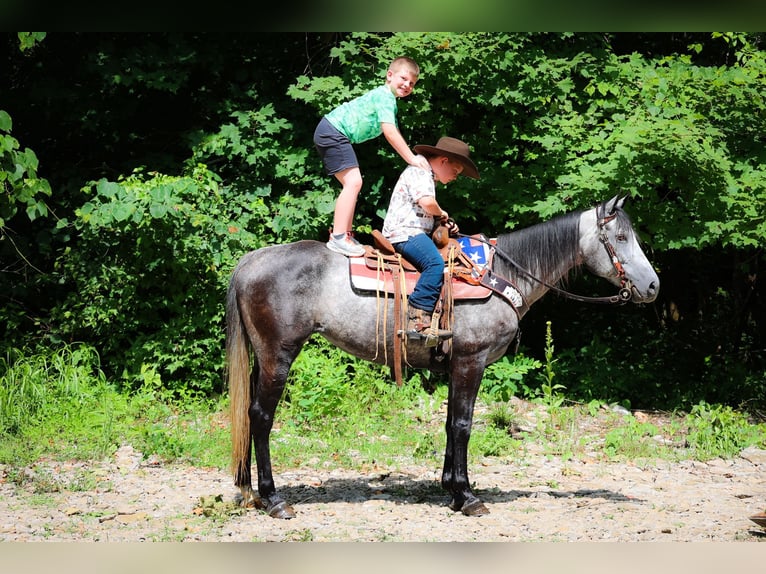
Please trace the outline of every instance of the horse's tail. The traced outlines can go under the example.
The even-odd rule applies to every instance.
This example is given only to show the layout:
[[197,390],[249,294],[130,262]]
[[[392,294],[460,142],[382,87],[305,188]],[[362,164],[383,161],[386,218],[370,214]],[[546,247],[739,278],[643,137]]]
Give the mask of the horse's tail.
[[[250,425],[248,412],[251,400],[250,368],[249,361],[250,349],[249,340],[243,323],[240,314],[235,285],[237,275],[235,272],[230,282],[227,293],[226,316],[227,325],[226,352],[226,361],[230,402],[230,408],[232,449],[231,470],[237,481],[246,469],[251,447]],[[258,365],[253,365],[254,370]]]

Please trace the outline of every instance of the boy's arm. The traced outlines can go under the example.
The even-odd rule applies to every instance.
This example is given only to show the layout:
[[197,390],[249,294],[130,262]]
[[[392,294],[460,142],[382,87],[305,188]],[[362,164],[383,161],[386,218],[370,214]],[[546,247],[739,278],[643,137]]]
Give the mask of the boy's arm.
[[425,196],[418,200],[419,206],[429,215],[437,219],[448,219],[448,213],[441,208],[436,200],[436,198],[432,196]]
[[392,147],[402,158],[407,164],[419,167],[427,170],[431,169],[427,159],[422,156],[418,156],[412,152],[400,132],[394,124],[384,122],[381,125],[383,135]]

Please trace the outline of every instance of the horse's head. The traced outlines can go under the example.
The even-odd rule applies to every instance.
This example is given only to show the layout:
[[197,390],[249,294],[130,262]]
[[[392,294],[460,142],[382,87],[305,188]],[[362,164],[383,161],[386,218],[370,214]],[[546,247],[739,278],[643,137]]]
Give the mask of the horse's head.
[[624,197],[615,197],[582,214],[580,222],[580,249],[583,259],[583,264],[594,274],[605,278],[622,289],[621,296],[626,300],[632,300],[637,303],[653,302],[659,293],[660,281],[653,267],[642,250],[628,215],[623,211]]

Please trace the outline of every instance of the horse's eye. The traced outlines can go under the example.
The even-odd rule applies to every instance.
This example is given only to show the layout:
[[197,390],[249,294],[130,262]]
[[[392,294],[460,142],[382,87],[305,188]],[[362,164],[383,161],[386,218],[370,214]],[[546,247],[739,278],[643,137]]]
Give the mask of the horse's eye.
[[617,241],[620,242],[626,242],[627,240],[627,236],[626,234],[622,232],[618,232],[615,236]]

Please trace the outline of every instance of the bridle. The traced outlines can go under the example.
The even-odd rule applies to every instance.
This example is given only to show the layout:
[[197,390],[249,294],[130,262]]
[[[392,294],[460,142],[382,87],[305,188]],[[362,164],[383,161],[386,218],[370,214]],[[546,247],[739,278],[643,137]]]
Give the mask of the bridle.
[[605,297],[591,297],[574,294],[550,284],[538,278],[519,264],[509,255],[490,242],[481,238],[457,233],[461,237],[468,237],[486,244],[505,260],[523,274],[536,282],[565,297],[577,301],[594,303],[623,304],[629,301],[632,297],[632,283],[626,277],[625,270],[616,253],[614,247],[609,240],[606,228],[607,224],[617,217],[616,208],[608,215],[604,213],[606,208],[603,203],[597,210],[597,224],[599,231],[599,240],[604,247],[617,273],[621,286],[617,295]]
[[[617,211],[615,207],[609,215],[604,214],[597,216],[597,223],[599,230],[599,239],[604,247],[617,273],[621,286],[617,296],[619,302],[623,303],[629,301],[632,297],[632,284],[626,277],[625,270],[616,253],[614,247],[609,240],[606,230],[606,225],[611,221],[617,217]],[[605,204],[599,206],[598,210],[605,211]]]

